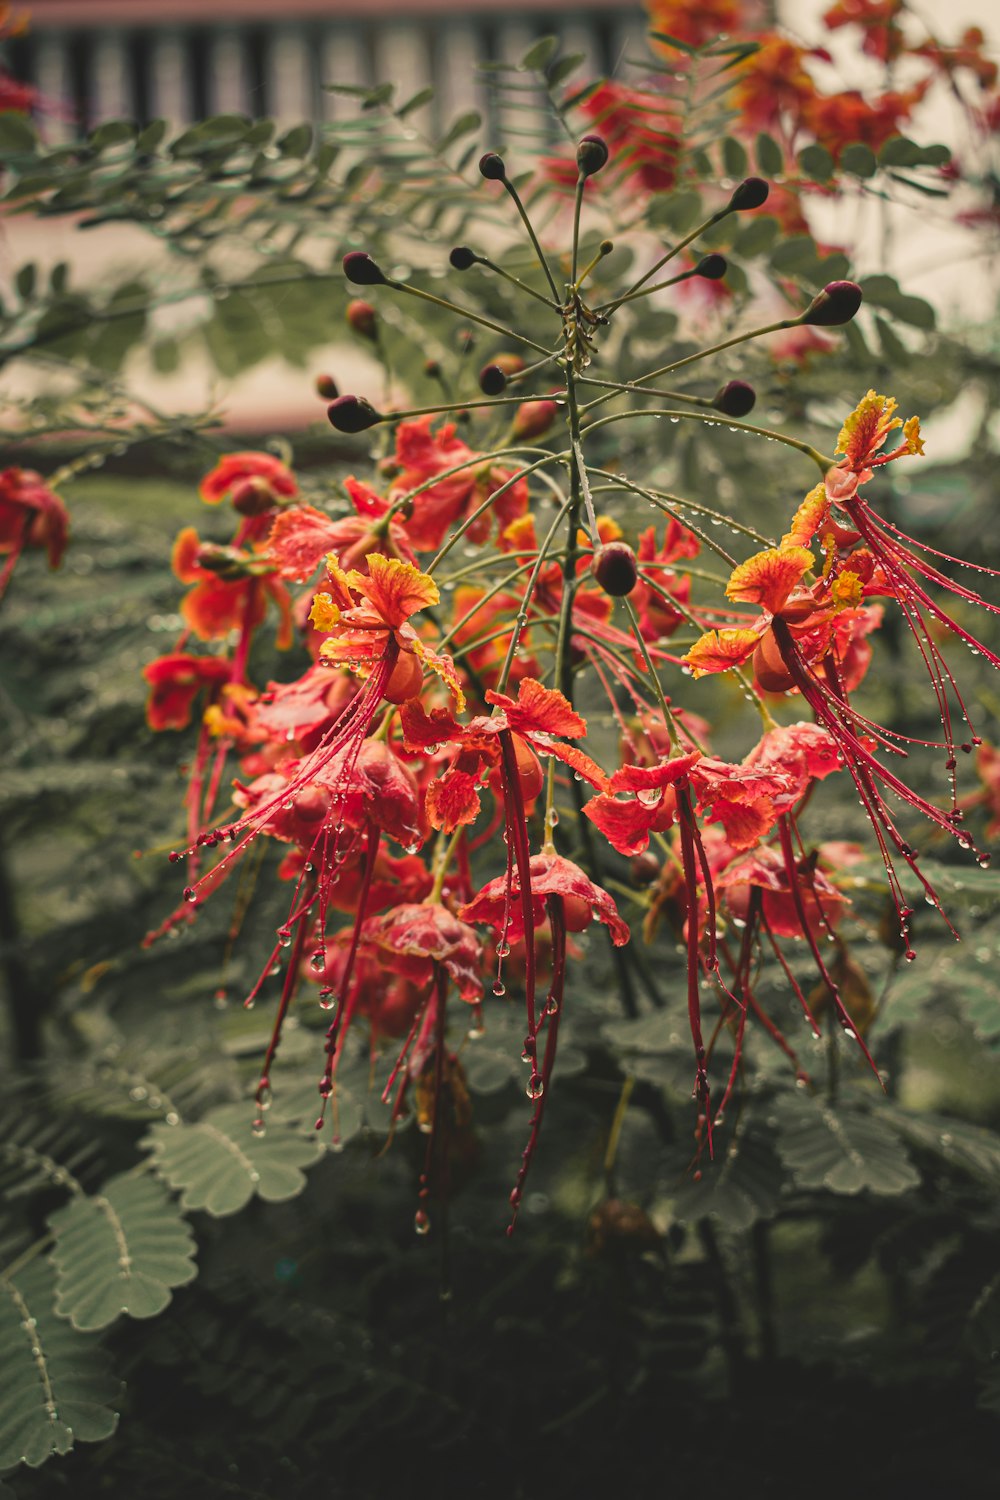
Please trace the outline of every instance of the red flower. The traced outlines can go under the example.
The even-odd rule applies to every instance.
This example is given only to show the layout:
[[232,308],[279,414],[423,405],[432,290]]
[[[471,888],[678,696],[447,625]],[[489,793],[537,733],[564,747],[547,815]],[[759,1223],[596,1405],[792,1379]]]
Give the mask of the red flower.
[[[182,599],[181,612],[190,628],[202,640],[224,639],[233,629],[251,633],[264,619],[269,596],[279,609],[278,646],[285,650],[291,645],[292,637],[290,607],[287,591],[274,577],[270,564],[251,554],[228,549],[205,549],[194,528],[186,527],[177,535],[172,556],[173,570],[181,582],[195,585]],[[225,572],[205,565],[206,560],[216,561]],[[237,575],[227,577],[225,571]]]
[[4,592],[20,555],[27,548],[42,548],[46,551],[50,567],[58,567],[66,546],[68,531],[68,514],[62,501],[44,482],[41,475],[33,471],[9,467],[0,473],[0,555],[10,554],[0,574],[0,598]]
[[199,488],[200,499],[209,504],[218,504],[227,497],[232,499],[237,488],[248,480],[257,479],[263,480],[273,493],[275,505],[280,497],[289,498],[299,493],[293,473],[280,460],[266,453],[248,451],[225,455],[211,472],[204,477]]
[[[536,928],[544,921],[546,899],[552,896],[561,898],[565,912],[565,926],[568,931],[581,931],[596,919],[608,928],[614,945],[621,946],[629,940],[629,929],[619,915],[614,901],[608,893],[594,884],[576,864],[554,853],[543,853],[530,858],[530,873],[533,922]],[[491,924],[502,936],[505,942],[517,942],[524,935],[525,929],[520,903],[510,898],[520,896],[520,880],[515,868],[509,886],[507,877],[499,877],[485,885],[474,898],[461,908],[460,915],[467,921]]]
[[876,153],[890,139],[900,134],[902,126],[910,119],[914,107],[921,101],[929,86],[929,79],[904,92],[890,91],[867,101],[859,92],[851,90],[828,96],[818,96],[804,108],[803,120],[818,140],[836,159],[844,147],[859,141]]
[[651,833],[663,833],[676,821],[677,811],[674,788],[677,783],[687,783],[690,770],[700,758],[700,752],[695,751],[665,760],[653,767],[626,766],[612,775],[607,791],[585,804],[583,811],[619,853],[629,857],[642,853],[648,846]]
[[473,929],[441,905],[428,902],[395,906],[393,910],[368,918],[361,927],[361,947],[384,968],[422,987],[431,984],[436,966],[442,967],[454,983],[462,999],[472,1004],[481,1000],[484,991],[481,973],[482,950],[479,938]]
[[863,30],[862,51],[884,63],[896,60],[904,49],[905,39],[897,19],[904,11],[904,0],[838,0],[823,15],[824,24],[831,30],[848,25],[856,25]]
[[760,890],[764,918],[774,937],[804,937],[799,906],[793,894],[791,880],[795,879],[813,938],[820,938],[838,924],[848,900],[812,860],[801,861],[793,877],[789,875],[782,852],[764,845],[732,865],[714,880],[716,890],[724,894],[726,903],[732,915],[743,922],[747,919],[752,888]]
[[[396,557],[415,566],[416,558],[399,521],[384,522],[364,514],[335,519],[307,505],[300,505],[277,514],[267,541],[267,551],[282,578],[301,581],[309,580],[327,555],[332,552],[346,571],[352,568],[365,569],[368,554],[374,552]],[[383,501],[383,509],[388,510],[388,504]]]
[[[432,433],[432,416],[400,422],[396,430],[395,462],[399,469],[389,489],[389,501],[395,504],[426,484],[404,507],[402,525],[411,545],[416,551],[438,550],[454,522],[466,517],[512,479],[512,472],[469,448],[457,435],[454,423],[446,423]],[[518,479],[499,496],[493,508],[499,532],[528,508],[528,489],[525,479]],[[470,542],[483,541],[489,533],[491,522],[489,510],[466,532]],[[359,482],[351,478],[345,482],[358,507]],[[430,483],[438,473],[444,475],[437,483]]]
[[[740,29],[743,17],[741,0],[702,0],[694,7],[689,0],[647,0],[650,31],[666,33],[691,46],[699,47]],[[676,51],[671,48],[669,54],[672,64],[678,61]]]
[[428,787],[426,812],[431,825],[446,832],[475,821],[480,811],[479,792],[483,767],[492,772],[500,766],[503,758],[501,737],[510,731],[517,760],[522,803],[530,802],[541,791],[541,774],[536,755],[557,757],[597,787],[607,784],[603,771],[578,748],[558,743],[555,736],[576,738],[586,734],[586,722],[572,709],[564,695],[531,679],[521,680],[517,700],[489,690],[486,699],[501,710],[491,716],[476,716],[466,725],[459,724],[445,709],[435,708],[428,715],[418,700],[404,705],[401,714],[406,747],[412,751],[427,751],[445,744],[457,744],[461,749],[449,769]]
[[786,121],[792,134],[801,126],[807,111],[817,96],[816,86],[803,65],[808,52],[789,40],[776,34],[765,34],[758,50],[743,66],[732,96],[748,128],[755,130],[779,130]]
[[231,662],[219,657],[197,657],[181,651],[158,658],[143,668],[143,676],[152,687],[146,709],[147,722],[154,731],[186,729],[191,722],[193,703],[200,689],[215,687],[228,681],[231,675]]

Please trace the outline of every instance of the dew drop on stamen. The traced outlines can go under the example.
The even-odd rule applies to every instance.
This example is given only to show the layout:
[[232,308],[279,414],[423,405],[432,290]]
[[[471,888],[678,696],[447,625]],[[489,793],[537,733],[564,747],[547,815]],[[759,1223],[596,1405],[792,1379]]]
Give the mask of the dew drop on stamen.
[[535,1076],[530,1079],[526,1088],[526,1094],[529,1099],[536,1100],[540,1099],[544,1092],[544,1080],[539,1076]]
[[498,978],[494,983],[492,987],[492,993],[499,998],[506,994],[506,987],[502,980]]
[[419,1208],[414,1215],[414,1230],[420,1236],[425,1236],[429,1233],[431,1225],[429,1217],[425,1210]]

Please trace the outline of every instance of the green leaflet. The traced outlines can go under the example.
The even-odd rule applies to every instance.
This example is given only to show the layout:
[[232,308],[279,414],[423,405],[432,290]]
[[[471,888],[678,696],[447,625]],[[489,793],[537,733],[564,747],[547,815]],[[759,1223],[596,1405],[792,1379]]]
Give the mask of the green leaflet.
[[21,1463],[37,1468],[53,1454],[68,1453],[76,1441],[93,1442],[108,1438],[117,1427],[118,1413],[114,1408],[120,1396],[120,1383],[111,1375],[109,1357],[94,1339],[77,1333],[53,1312],[53,1273],[50,1266],[38,1260],[13,1277],[0,1279],[0,1366],[5,1374],[0,1389],[0,1470]]
[[920,1175],[906,1154],[900,1152],[899,1137],[878,1114],[851,1104],[830,1105],[820,1098],[786,1094],[774,1102],[778,1121],[777,1152],[799,1187],[827,1190],[852,1195],[866,1190],[881,1195],[898,1195],[919,1185]]
[[314,1163],[324,1149],[318,1140],[309,1140],[280,1120],[267,1127],[265,1135],[255,1136],[251,1129],[254,1105],[247,1102],[219,1107],[194,1125],[155,1125],[141,1144],[153,1153],[155,1169],[180,1195],[184,1209],[201,1209],[218,1218],[237,1212],[256,1195],[266,1201],[284,1201],[297,1195],[306,1186],[302,1168]]
[[105,1327],[124,1313],[139,1319],[156,1316],[170,1301],[172,1288],[190,1282],[198,1272],[193,1260],[196,1248],[192,1231],[164,1186],[150,1177],[125,1173],[109,1180],[100,1194],[79,1196],[50,1216],[48,1223],[56,1241],[53,1259],[57,1274],[57,1312],[85,1332]]
[[741,1121],[735,1133],[719,1130],[716,1160],[710,1160],[706,1151],[699,1165],[700,1177],[696,1180],[691,1170],[673,1200],[673,1213],[678,1220],[690,1222],[710,1215],[728,1229],[741,1232],[758,1221],[772,1218],[777,1210],[785,1177],[782,1165],[765,1133],[761,1131],[762,1120]]

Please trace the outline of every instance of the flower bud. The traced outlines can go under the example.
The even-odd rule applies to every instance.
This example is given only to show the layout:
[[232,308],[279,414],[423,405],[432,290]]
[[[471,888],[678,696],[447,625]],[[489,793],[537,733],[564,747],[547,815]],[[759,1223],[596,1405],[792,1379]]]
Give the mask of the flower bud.
[[748,414],[754,407],[756,400],[756,393],[752,385],[745,381],[734,379],[720,387],[712,401],[713,407],[728,417],[740,418]]
[[230,498],[234,509],[240,514],[246,517],[263,515],[280,503],[279,498],[269,482],[261,476],[252,476],[238,483],[233,489]]
[[196,560],[198,566],[216,575],[225,581],[235,581],[254,576],[253,561],[252,556],[230,546],[212,543],[202,543],[197,551]]
[[317,394],[328,401],[336,399],[340,393],[336,382],[330,374],[319,374],[316,378],[314,383]]
[[335,400],[327,409],[328,419],[335,428],[343,433],[354,434],[361,432],[377,424],[384,418],[366,399],[352,395],[344,395]]
[[826,285],[800,317],[798,322],[813,326],[839,326],[851,321],[857,313],[863,299],[862,289],[856,283],[849,281],[835,281]]
[[460,271],[464,271],[470,268],[477,260],[475,253],[467,246],[456,246],[450,251],[449,262],[453,268]]
[[436,378],[440,376],[441,372],[441,367],[439,361],[432,359],[428,359],[424,365],[424,374],[431,378]]
[[512,425],[512,433],[515,438],[526,441],[541,437],[550,430],[556,418],[558,411],[556,403],[550,400],[536,400],[523,403],[517,408]]
[[346,319],[352,330],[359,335],[374,341],[377,336],[376,312],[374,307],[365,300],[355,299],[348,304],[346,311]]
[[755,209],[763,205],[769,194],[769,184],[759,177],[749,177],[739,184],[732,194],[728,206],[730,211],[739,211]]
[[661,866],[660,861],[652,853],[648,851],[633,858],[630,863],[629,870],[632,881],[636,886],[649,886],[659,878]]
[[478,380],[479,385],[484,394],[488,396],[498,396],[504,389],[507,383],[507,378],[503,370],[496,363],[490,363],[483,367],[479,373]]
[[591,564],[591,572],[604,592],[614,597],[624,597],[633,590],[638,580],[638,566],[636,556],[632,548],[626,543],[618,541],[605,544],[596,549]]
[[694,268],[693,274],[698,277],[711,280],[719,280],[725,276],[729,265],[723,255],[716,253],[710,253],[702,258]]
[[386,284],[387,278],[369,254],[362,251],[351,251],[343,257],[343,270],[349,281],[358,285],[371,285]]
[[576,158],[580,175],[586,178],[600,171],[608,161],[609,151],[607,144],[601,137],[591,134],[582,138],[577,147]]
[[455,340],[458,347],[462,352],[469,352],[475,347],[476,341],[475,333],[470,328],[459,328],[455,334]]
[[508,352],[502,352],[494,357],[492,363],[502,370],[507,377],[519,373],[525,369],[525,362],[519,355]]
[[481,157],[479,163],[479,169],[482,176],[488,180],[503,181],[506,175],[503,159],[496,152],[488,152]]

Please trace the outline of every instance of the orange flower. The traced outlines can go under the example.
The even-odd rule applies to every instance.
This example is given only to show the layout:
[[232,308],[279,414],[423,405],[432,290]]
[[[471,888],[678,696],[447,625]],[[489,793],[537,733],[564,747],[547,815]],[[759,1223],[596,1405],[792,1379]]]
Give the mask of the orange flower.
[[328,576],[334,591],[315,594],[309,620],[327,638],[320,647],[320,658],[331,664],[345,666],[366,676],[385,659],[391,642],[399,650],[383,694],[389,702],[402,702],[419,694],[424,665],[436,673],[454,695],[459,711],[464,708],[464,695],[451,657],[431,652],[408,621],[415,614],[439,601],[439,591],[431,578],[408,563],[374,553],[368,559],[369,573],[345,572],[332,557],[327,560]]
[[[739,29],[742,18],[742,6],[739,0],[700,0],[696,6],[691,4],[691,0],[646,0],[651,31],[666,33],[693,47],[701,47]],[[676,61],[676,50],[670,49],[670,57]]]

